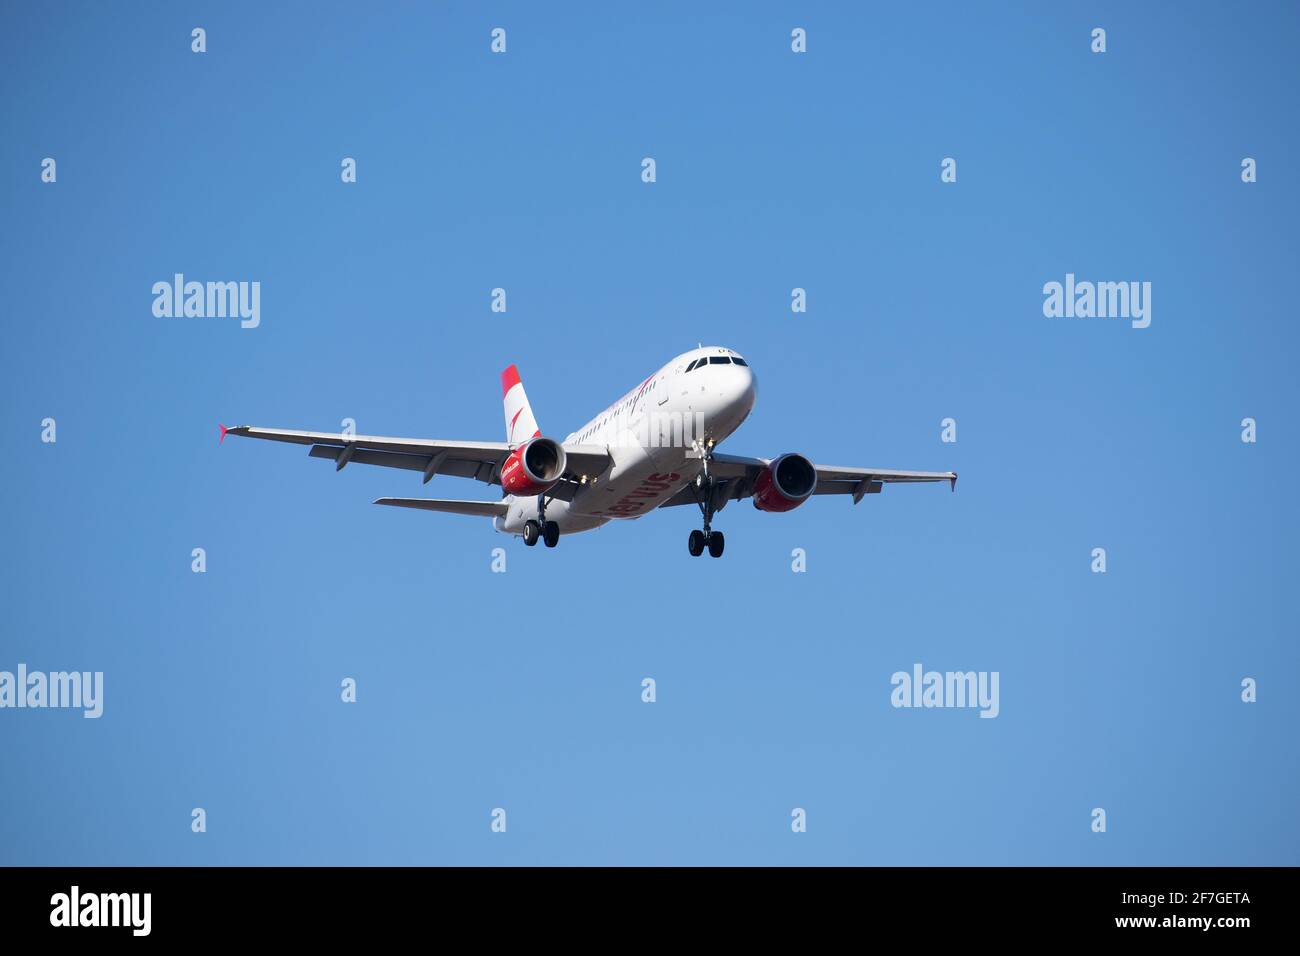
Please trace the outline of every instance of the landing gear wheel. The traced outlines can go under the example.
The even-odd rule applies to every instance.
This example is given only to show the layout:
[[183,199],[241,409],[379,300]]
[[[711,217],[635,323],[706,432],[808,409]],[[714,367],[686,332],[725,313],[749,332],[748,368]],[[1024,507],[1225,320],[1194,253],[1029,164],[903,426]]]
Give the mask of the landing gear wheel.
[[554,548],[557,544],[560,536],[560,532],[557,523],[553,521],[546,521],[542,527],[542,535],[545,546],[549,548]]
[[724,536],[722,532],[714,531],[708,537],[707,544],[710,555],[714,558],[718,558],[722,556],[724,550],[725,542]]
[[688,540],[688,548],[689,552],[692,557],[697,557],[701,555],[705,546],[705,537],[702,531],[698,530],[691,531]]
[[536,545],[541,532],[538,522],[533,520],[529,520],[524,523],[522,534],[525,545],[531,547]]

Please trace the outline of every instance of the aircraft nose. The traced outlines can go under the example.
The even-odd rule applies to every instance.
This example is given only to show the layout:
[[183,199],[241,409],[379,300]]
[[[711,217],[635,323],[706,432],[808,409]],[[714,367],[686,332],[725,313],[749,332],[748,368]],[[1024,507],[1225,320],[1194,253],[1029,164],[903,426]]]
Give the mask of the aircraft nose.
[[749,366],[736,366],[731,367],[733,379],[732,389],[734,393],[733,401],[744,409],[747,414],[752,407],[756,397],[756,378]]

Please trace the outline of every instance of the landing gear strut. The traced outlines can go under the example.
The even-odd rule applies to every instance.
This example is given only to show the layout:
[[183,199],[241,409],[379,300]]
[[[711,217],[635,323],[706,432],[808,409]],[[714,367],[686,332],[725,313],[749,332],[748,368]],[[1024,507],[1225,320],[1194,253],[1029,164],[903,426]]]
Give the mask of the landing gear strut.
[[688,550],[691,556],[696,557],[701,555],[706,547],[712,557],[717,558],[722,556],[725,544],[723,532],[711,530],[711,522],[715,512],[715,491],[717,483],[710,473],[709,466],[712,459],[712,442],[702,446],[703,467],[692,484],[695,498],[703,516],[703,530],[692,530],[688,539]]
[[545,495],[538,495],[538,519],[525,521],[522,534],[525,545],[530,547],[535,546],[540,536],[547,548],[554,548],[558,543],[560,533],[557,522],[545,520]]

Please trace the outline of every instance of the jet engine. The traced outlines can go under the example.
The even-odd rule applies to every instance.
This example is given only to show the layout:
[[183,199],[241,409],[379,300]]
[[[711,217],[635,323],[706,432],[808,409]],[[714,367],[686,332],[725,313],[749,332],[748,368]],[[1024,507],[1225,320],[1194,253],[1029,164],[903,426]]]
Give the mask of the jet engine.
[[761,511],[780,512],[790,511],[802,504],[813,492],[816,486],[816,469],[810,461],[801,455],[791,453],[779,456],[760,472],[755,482],[752,498],[755,507]]
[[510,494],[526,497],[542,494],[558,482],[566,470],[567,458],[563,447],[553,439],[537,436],[514,450],[501,468],[501,484],[504,491]]

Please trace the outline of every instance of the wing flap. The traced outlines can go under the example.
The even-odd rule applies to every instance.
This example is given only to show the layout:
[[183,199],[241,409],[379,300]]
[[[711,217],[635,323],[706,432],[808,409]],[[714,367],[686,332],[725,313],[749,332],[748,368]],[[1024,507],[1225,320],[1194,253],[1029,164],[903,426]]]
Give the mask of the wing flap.
[[[353,462],[422,471],[429,459],[424,456],[366,449],[354,450],[348,459],[349,463]],[[346,451],[343,446],[317,445],[312,446],[309,452],[310,457],[321,458],[336,461]]]
[[883,481],[868,479],[864,485],[861,480],[847,481],[839,481],[833,480],[823,481],[819,479],[813,493],[815,495],[847,494],[879,494],[883,489]]
[[[359,463],[424,472],[431,462],[432,456],[363,449],[353,450],[346,463]],[[437,474],[469,478],[479,478],[487,483],[495,483],[495,461],[490,461],[445,457],[437,463]],[[337,461],[346,450],[344,446],[313,445],[308,456]]]

